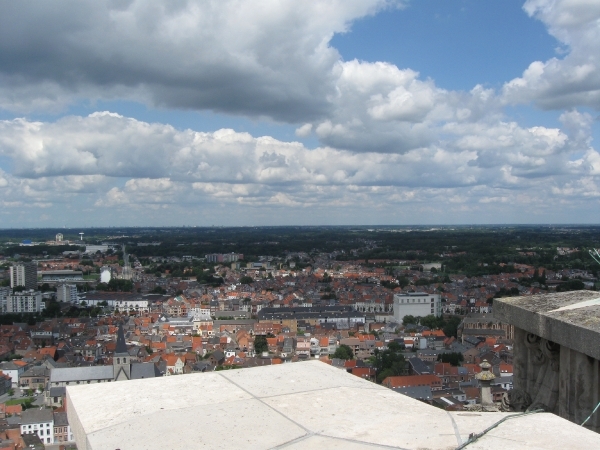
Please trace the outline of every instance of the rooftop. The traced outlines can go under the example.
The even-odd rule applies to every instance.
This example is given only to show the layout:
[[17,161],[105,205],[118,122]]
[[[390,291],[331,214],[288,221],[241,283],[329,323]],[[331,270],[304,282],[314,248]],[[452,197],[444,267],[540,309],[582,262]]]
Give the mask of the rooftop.
[[[303,449],[310,448],[347,449],[380,448],[419,449],[453,449],[465,442],[471,433],[479,433],[510,413],[449,412],[436,408],[317,361],[301,363],[112,383],[71,386],[67,388],[69,422],[80,450],[119,448],[133,449],[162,448],[242,448],[249,449],[276,448]],[[549,413],[539,413],[513,419],[501,424],[468,446],[468,450],[505,448],[522,449],[600,448],[599,435]],[[202,423],[202,432],[198,431],[198,423]]]

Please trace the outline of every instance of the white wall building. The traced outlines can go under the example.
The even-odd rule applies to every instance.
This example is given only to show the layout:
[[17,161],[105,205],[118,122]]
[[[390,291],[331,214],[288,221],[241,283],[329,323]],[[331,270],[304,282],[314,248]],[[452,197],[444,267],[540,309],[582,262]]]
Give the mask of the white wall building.
[[29,409],[22,412],[21,434],[37,434],[41,441],[45,444],[52,444],[54,441],[54,426],[53,413],[52,409]]
[[416,293],[398,294],[394,294],[393,309],[394,317],[397,322],[401,323],[404,317],[408,315],[423,317],[430,315],[441,316],[441,298],[440,294],[430,294],[422,292],[414,292]]
[[188,317],[193,317],[195,321],[198,320],[210,320],[211,318],[211,312],[210,307],[206,306],[207,307],[197,307],[189,308],[188,313]]
[[62,284],[57,286],[57,290],[56,297],[57,301],[60,302],[77,303],[78,301],[77,289],[76,285],[70,284]]
[[11,361],[7,361],[0,363],[0,371],[11,378],[11,380],[13,387],[17,387],[19,384],[19,377],[23,374],[25,370],[24,366],[18,366]]
[[112,272],[110,268],[108,267],[103,267],[101,270],[100,281],[103,283],[109,283],[111,279],[112,275]]
[[7,313],[41,312],[45,308],[45,305],[42,301],[42,295],[40,291],[27,290],[29,291],[15,292],[7,296]]
[[94,254],[98,252],[99,250],[102,254],[108,251],[109,247],[108,245],[86,245],[86,248],[84,253],[89,254]]
[[149,312],[148,300],[140,299],[121,299],[99,298],[95,299],[85,297],[87,298],[81,298],[81,301],[85,301],[87,306],[100,306],[99,303],[106,302],[107,306],[112,309],[118,309],[120,312],[132,310],[142,312]]

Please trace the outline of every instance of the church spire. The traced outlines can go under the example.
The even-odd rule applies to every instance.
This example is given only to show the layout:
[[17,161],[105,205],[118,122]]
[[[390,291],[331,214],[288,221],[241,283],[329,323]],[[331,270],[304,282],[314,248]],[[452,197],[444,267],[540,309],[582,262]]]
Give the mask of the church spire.
[[128,353],[128,351],[126,346],[124,332],[123,327],[121,322],[119,325],[117,337],[117,341],[116,345],[115,354],[119,354]]

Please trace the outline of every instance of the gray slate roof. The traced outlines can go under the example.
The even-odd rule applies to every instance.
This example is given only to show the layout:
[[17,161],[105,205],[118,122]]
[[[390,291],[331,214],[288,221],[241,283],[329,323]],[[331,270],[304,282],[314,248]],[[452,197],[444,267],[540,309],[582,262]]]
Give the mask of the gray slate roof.
[[66,395],[66,387],[62,386],[60,387],[51,387],[49,391],[50,395],[50,397],[62,397]]
[[54,426],[67,426],[69,425],[66,412],[55,412],[54,415]]
[[131,366],[131,379],[141,379],[159,377],[162,375],[154,363],[132,363]]
[[23,425],[40,423],[49,422],[53,422],[53,411],[50,409],[28,409],[23,411],[21,416]]
[[416,399],[433,399],[431,388],[430,386],[415,386],[413,387],[393,388],[392,390],[399,393],[410,397]]
[[88,367],[54,368],[50,374],[50,383],[61,382],[85,381],[89,380],[110,379],[112,380],[114,376],[113,371],[113,366],[92,366]]

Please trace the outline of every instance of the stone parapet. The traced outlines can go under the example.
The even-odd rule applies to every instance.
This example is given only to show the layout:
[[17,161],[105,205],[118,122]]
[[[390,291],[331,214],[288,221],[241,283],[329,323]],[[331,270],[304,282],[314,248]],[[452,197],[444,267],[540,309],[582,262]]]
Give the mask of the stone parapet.
[[[494,317],[515,326],[513,358],[514,374],[513,383],[514,389],[510,392],[508,402],[513,410],[542,409],[553,413],[580,425],[600,401],[600,293],[588,291],[571,292],[498,299],[494,301]],[[585,427],[600,433],[600,414],[596,413]]]

